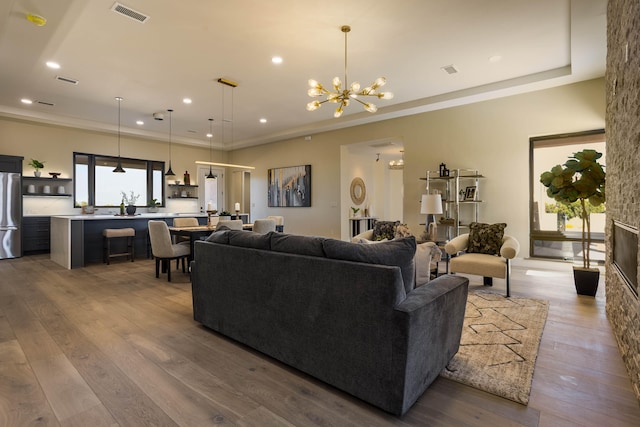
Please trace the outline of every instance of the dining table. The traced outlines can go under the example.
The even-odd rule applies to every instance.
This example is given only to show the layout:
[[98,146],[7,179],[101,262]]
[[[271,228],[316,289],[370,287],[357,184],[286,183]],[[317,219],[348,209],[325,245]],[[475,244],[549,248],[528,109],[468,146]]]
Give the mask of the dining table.
[[[200,225],[198,226],[184,226],[178,227],[172,226],[168,227],[169,231],[172,236],[180,236],[189,238],[190,251],[189,262],[193,259],[195,241],[204,240],[216,230],[216,225]],[[243,230],[251,231],[254,225],[249,223],[250,224],[243,224]]]

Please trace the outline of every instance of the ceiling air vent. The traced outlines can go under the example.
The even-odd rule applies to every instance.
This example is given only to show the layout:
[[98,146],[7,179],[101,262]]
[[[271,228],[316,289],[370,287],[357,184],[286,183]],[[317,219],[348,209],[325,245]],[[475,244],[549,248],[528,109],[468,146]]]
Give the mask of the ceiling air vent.
[[53,107],[55,104],[49,102],[41,101],[36,101],[37,104],[46,106]]
[[60,81],[76,85],[78,84],[78,80],[73,79],[71,78],[60,76],[56,76],[56,79]]
[[454,74],[458,73],[458,70],[455,65],[448,65],[440,68],[449,74]]
[[111,10],[117,13],[136,21],[140,23],[146,23],[150,18],[150,17],[132,9],[117,2],[112,6]]

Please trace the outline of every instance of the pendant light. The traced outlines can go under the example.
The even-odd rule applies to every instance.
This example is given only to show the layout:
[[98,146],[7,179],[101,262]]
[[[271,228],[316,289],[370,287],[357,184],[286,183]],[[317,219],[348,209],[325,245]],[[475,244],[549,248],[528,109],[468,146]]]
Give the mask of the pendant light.
[[[210,126],[210,132],[208,136],[209,137],[210,153],[210,162],[212,162],[212,143],[213,137],[212,124],[214,119],[213,118],[209,118]],[[210,164],[210,168],[209,173],[206,177],[206,179],[215,179],[216,177],[212,172],[212,167]]]
[[171,153],[172,131],[172,114],[173,110],[172,109],[168,109],[169,117],[169,165],[168,169],[165,174],[165,176],[170,177],[176,176],[172,170],[171,163]]
[[127,172],[122,168],[121,162],[120,151],[120,136],[121,114],[121,103],[124,99],[121,97],[115,97],[115,98],[118,102],[118,135],[117,133],[118,139],[118,158],[116,168],[111,172],[116,173],[123,173]]

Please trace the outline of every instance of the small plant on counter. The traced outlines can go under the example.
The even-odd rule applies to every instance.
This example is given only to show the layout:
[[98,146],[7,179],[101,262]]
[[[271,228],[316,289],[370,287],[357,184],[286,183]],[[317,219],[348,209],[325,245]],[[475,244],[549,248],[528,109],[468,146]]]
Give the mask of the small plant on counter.
[[360,210],[360,208],[352,207],[351,206],[351,210],[353,211],[353,217],[355,217]]
[[148,207],[159,207],[161,203],[156,199],[154,198],[149,202]]
[[121,191],[122,199],[125,205],[134,206],[135,206],[136,202],[140,196],[139,194],[135,194],[133,190],[132,191],[131,189],[129,197],[124,191]]
[[225,210],[224,210],[218,215],[221,216],[231,216],[231,213]]

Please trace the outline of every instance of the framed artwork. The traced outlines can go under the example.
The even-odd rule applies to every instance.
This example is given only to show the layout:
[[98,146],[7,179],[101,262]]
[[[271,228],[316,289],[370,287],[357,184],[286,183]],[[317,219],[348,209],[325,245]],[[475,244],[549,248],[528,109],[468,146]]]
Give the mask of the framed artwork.
[[268,207],[311,207],[311,165],[296,166],[268,169]]
[[471,201],[475,200],[476,190],[476,186],[470,186],[466,187],[464,199],[466,201]]

